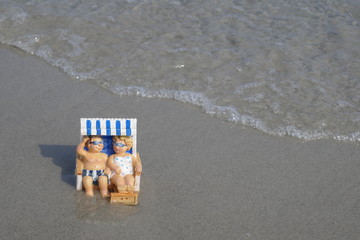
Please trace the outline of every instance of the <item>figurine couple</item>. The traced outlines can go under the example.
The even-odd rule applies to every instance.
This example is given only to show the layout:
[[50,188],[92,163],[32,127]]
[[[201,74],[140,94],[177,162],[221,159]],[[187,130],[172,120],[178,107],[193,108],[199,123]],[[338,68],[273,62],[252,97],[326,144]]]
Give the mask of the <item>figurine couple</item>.
[[[108,185],[108,179],[115,185],[120,193],[130,192],[130,193],[134,191],[134,171],[136,175],[140,175],[142,171],[142,166],[140,161],[141,160],[126,152],[132,148],[133,144],[132,138],[129,136],[113,136],[113,149],[115,154],[109,156],[105,153],[100,152],[104,146],[102,136],[85,136],[82,141],[78,146],[76,150],[78,155],[82,157],[83,166],[82,173],[82,180],[86,195],[93,196],[93,185],[98,183],[101,195],[105,198],[109,196]],[[88,151],[84,150],[85,145],[88,149]]]

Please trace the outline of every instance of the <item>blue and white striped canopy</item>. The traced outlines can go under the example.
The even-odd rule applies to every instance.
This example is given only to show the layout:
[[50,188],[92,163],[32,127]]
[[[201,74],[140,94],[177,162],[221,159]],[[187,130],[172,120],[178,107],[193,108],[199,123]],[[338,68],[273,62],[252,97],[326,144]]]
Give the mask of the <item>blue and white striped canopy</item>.
[[128,118],[130,119],[124,118],[80,118],[81,135],[90,135],[113,136],[131,136],[136,135],[137,119],[133,118]]

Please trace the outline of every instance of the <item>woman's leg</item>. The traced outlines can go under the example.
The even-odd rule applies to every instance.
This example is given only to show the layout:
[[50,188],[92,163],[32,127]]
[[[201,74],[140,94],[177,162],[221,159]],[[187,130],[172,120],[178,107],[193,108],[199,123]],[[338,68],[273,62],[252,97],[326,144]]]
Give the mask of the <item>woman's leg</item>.
[[117,188],[119,193],[122,193],[126,191],[125,183],[125,179],[119,175],[116,174],[112,176],[110,180],[112,184],[113,183]]
[[134,190],[134,184],[135,180],[133,175],[129,174],[124,177],[125,179],[125,184],[127,187],[128,192],[133,192]]

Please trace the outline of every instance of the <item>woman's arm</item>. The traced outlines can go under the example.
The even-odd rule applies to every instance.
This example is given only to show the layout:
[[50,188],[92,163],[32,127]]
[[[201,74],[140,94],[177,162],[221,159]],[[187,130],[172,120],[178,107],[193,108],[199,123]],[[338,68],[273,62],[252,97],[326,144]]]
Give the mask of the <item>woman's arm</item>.
[[141,155],[137,154],[137,157],[134,157],[133,155],[134,166],[136,175],[140,175],[142,172],[142,166],[140,156]]
[[112,154],[107,160],[106,164],[108,168],[109,168],[113,171],[117,173],[119,175],[121,173],[121,169],[120,167],[113,163],[114,156]]

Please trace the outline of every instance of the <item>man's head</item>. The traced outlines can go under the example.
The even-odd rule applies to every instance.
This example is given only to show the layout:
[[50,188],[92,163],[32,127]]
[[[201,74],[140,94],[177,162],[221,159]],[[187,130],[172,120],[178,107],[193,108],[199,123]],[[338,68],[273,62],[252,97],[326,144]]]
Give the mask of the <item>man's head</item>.
[[101,136],[89,136],[89,140],[87,141],[86,146],[89,150],[91,152],[99,152],[103,149],[104,145]]

